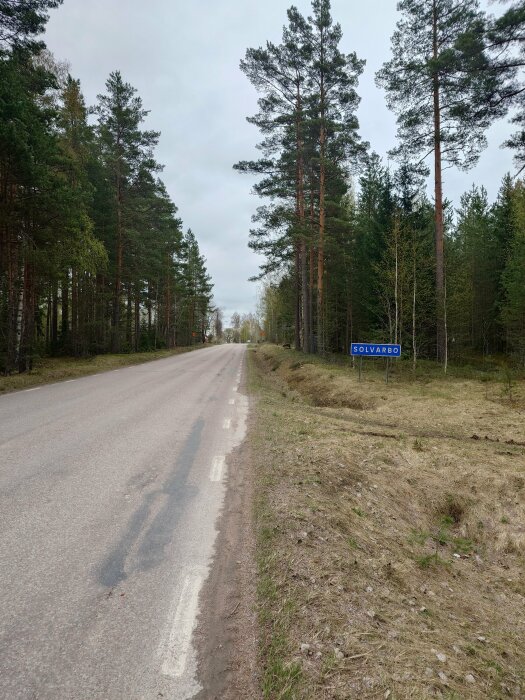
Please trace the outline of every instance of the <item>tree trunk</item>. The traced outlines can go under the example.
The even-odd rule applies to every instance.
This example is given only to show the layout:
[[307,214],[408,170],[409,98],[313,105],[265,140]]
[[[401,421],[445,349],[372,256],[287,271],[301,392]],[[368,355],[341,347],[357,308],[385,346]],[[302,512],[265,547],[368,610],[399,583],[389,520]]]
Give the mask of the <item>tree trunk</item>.
[[116,252],[116,265],[114,283],[114,291],[112,321],[112,333],[111,348],[112,352],[117,353],[120,351],[120,307],[123,261],[123,232],[122,209],[122,184],[120,172],[121,171],[117,170],[117,229]]
[[[166,347],[171,348],[171,287],[170,264],[170,255],[168,252],[167,257],[166,280],[165,307],[165,329]],[[191,330],[191,332],[193,331],[193,324]]]
[[134,348],[135,352],[139,352],[140,342],[140,300],[138,290],[135,290],[134,309]]
[[413,257],[413,288],[412,311],[412,338],[413,360],[413,368],[414,374],[416,369],[417,357],[416,332],[416,297],[417,289],[416,266],[416,256],[414,250]]
[[[444,283],[444,230],[442,176],[441,131],[440,82],[439,75],[436,71],[433,76],[434,139],[435,202],[435,240],[436,262],[436,307],[437,337],[437,358],[439,362],[446,362],[446,344],[445,311],[444,306],[445,302]],[[433,0],[433,56],[437,61],[438,53],[438,35],[437,0]]]
[[57,347],[58,339],[58,281],[54,280],[52,283],[52,303],[51,322],[50,339],[52,351],[55,352]]
[[78,299],[78,275],[74,268],[72,269],[71,288],[71,343],[73,355],[77,355],[78,353]]
[[[310,352],[315,353],[316,351],[314,336],[314,300],[315,278],[315,268],[316,252],[313,244],[310,244],[309,253],[309,303],[308,308],[310,339]],[[313,180],[313,174],[312,177],[312,187],[310,195],[310,229],[313,235],[315,224],[315,202]]]
[[132,285],[130,281],[127,285],[126,316],[126,342],[127,348],[130,352],[132,349],[132,333],[133,311]]
[[97,273],[95,285],[95,336],[98,353],[105,347],[106,318],[105,315],[105,293],[104,276]]
[[62,316],[61,320],[62,342],[63,346],[67,344],[69,337],[70,326],[69,323],[69,270],[66,270],[61,285],[61,296]]
[[8,276],[7,291],[7,309],[8,313],[7,330],[7,347],[5,369],[6,376],[15,369],[17,361],[17,352],[18,348],[17,333],[20,309],[19,297],[20,293],[19,250],[18,240],[13,236],[12,232],[8,229],[7,236],[7,243],[8,247],[7,256]]
[[301,264],[300,243],[297,239],[295,242],[295,273],[294,277],[295,287],[295,311],[294,334],[294,341],[295,349],[299,351],[301,347],[300,327],[301,323],[301,281],[300,270]]
[[301,332],[302,348],[304,352],[310,353],[309,300],[308,278],[307,263],[307,253],[305,237],[305,207],[304,184],[304,157],[303,153],[304,145],[302,131],[302,106],[299,81],[297,85],[296,110],[296,147],[297,151],[296,156],[297,162],[296,185],[296,215],[298,226],[298,233],[300,240],[301,292],[301,297],[302,325]]
[[324,353],[324,324],[323,320],[324,306],[324,259],[325,225],[325,142],[324,127],[322,125],[320,139],[320,170],[319,193],[319,235],[317,257],[317,325],[318,353]]
[[20,337],[18,357],[18,362],[19,372],[22,373],[31,369],[33,360],[33,348],[35,313],[35,285],[33,265],[26,261],[24,268],[24,279],[22,301],[22,307],[20,317]]

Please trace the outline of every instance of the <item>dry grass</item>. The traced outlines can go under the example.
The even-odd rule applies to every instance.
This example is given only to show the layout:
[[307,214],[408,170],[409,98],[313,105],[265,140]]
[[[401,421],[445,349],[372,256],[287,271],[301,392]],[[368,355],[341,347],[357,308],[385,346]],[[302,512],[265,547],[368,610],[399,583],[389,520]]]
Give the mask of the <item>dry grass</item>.
[[512,404],[500,385],[459,378],[415,382],[401,381],[385,386],[379,373],[368,372],[366,381],[358,384],[355,372],[315,360],[312,365],[304,355],[268,346],[250,352],[258,401],[258,426],[253,436],[258,456],[258,513],[265,692],[267,698],[336,699],[393,698],[525,698],[525,461],[524,382],[514,384]]
[[111,370],[119,367],[142,363],[175,355],[199,348],[204,346],[194,346],[185,348],[126,354],[110,354],[79,358],[64,357],[56,358],[43,358],[37,361],[33,369],[22,374],[15,374],[8,376],[0,376],[0,394],[29,388],[34,386],[51,383]]

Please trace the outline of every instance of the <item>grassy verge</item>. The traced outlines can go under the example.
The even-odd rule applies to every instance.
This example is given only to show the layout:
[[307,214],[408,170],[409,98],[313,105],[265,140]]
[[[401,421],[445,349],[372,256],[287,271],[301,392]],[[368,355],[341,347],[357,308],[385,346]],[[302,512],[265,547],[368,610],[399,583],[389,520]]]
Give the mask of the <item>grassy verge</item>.
[[263,688],[266,699],[427,698],[492,698],[524,697],[525,691],[525,466],[524,381],[514,379],[510,398],[503,380],[484,381],[482,376],[423,377],[414,381],[401,373],[386,387],[381,372],[367,369],[366,379],[359,384],[355,370],[266,345],[250,351],[251,387],[258,397],[256,426],[252,434],[257,473],[256,510]]
[[56,382],[111,370],[117,368],[146,362],[184,353],[205,346],[193,346],[157,351],[127,354],[110,354],[81,358],[62,357],[58,358],[44,358],[37,361],[33,370],[25,373],[8,376],[0,376],[0,394],[29,388],[34,386]]
[[[256,549],[258,576],[257,594],[260,629],[261,675],[264,698],[286,700],[298,697],[297,693],[302,681],[301,665],[293,660],[293,652],[288,633],[295,611],[294,599],[281,596],[283,585],[280,557],[276,556],[279,547],[280,531],[276,512],[271,502],[272,495],[279,486],[278,482],[279,470],[272,460],[267,459],[269,446],[278,427],[275,423],[276,414],[274,407],[280,403],[280,397],[276,395],[273,386],[267,384],[258,366],[253,360],[256,352],[250,351],[248,366],[249,389],[257,396],[257,419],[251,432],[252,450],[256,463],[255,505]],[[285,440],[285,436],[279,432],[279,441]]]

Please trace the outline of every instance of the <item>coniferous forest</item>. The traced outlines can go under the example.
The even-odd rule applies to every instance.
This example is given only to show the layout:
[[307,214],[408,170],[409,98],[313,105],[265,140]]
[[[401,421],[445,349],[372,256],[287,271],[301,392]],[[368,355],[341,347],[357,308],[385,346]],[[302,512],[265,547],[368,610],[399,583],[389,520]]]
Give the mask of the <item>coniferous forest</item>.
[[[356,54],[341,52],[342,28],[332,19],[330,0],[313,0],[311,16],[305,17],[294,7],[289,9],[281,43],[248,49],[240,67],[259,94],[259,112],[247,119],[260,130],[260,160],[239,162],[234,168],[255,178],[254,189],[263,202],[256,212],[249,247],[264,256],[259,279],[263,280],[262,307],[266,339],[292,344],[306,352],[347,352],[351,341],[400,342],[415,365],[418,358],[436,359],[446,368],[448,360],[463,362],[473,357],[501,356],[525,363],[525,182],[520,177],[525,166],[524,2],[503,2],[496,17],[484,12],[477,0],[401,0],[398,4],[398,23],[391,40],[390,58],[375,77],[398,121],[397,141],[390,155],[395,165],[386,165],[369,144],[361,141],[356,111],[360,102],[358,81],[365,64]],[[503,146],[509,150],[509,174],[504,177],[496,201],[490,201],[481,182],[462,195],[459,207],[451,205],[441,173],[448,168],[471,169],[485,148],[487,129],[498,119],[509,119],[515,132]]]
[[45,355],[87,355],[110,352],[129,352],[204,342],[211,312],[212,285],[196,238],[190,229],[185,231],[159,174],[163,168],[154,158],[160,134],[143,128],[148,113],[136,91],[117,70],[110,74],[95,106],[86,106],[79,83],[46,49],[39,37],[48,19],[48,11],[59,6],[63,0],[0,0],[0,371],[6,374],[30,369],[35,358]]

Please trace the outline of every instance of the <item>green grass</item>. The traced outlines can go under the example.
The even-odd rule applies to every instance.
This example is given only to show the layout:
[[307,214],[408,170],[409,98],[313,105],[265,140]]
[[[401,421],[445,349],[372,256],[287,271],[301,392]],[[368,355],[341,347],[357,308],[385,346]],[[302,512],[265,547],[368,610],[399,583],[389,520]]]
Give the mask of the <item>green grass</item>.
[[0,377],[0,394],[21,390],[40,385],[52,383],[103,372],[126,366],[143,363],[176,355],[204,347],[200,346],[182,347],[171,350],[163,350],[147,352],[123,354],[109,354],[80,358],[63,357],[57,358],[45,358],[38,360],[32,370],[21,374],[15,374],[5,377]]
[[473,542],[469,539],[464,538],[460,537],[453,538],[453,552],[461,554],[468,554],[472,552],[474,548]]
[[425,545],[427,541],[431,536],[429,532],[422,530],[417,529],[413,529],[409,538],[409,542],[423,546]]
[[416,557],[416,562],[420,568],[424,569],[428,569],[442,565],[447,565],[447,562],[440,557],[437,553],[432,553],[424,556]]

